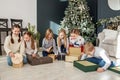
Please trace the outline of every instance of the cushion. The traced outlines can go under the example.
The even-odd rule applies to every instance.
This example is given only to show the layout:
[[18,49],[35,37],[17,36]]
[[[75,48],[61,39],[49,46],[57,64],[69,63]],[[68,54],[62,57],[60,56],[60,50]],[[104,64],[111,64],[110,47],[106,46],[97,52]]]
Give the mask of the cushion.
[[105,34],[105,40],[108,39],[114,39],[115,40],[117,36],[118,32],[114,30],[106,29],[103,30],[103,31]]
[[115,45],[117,44],[116,40],[114,39],[104,39],[103,42],[104,44]]
[[117,57],[116,56],[116,45],[113,45],[103,44],[99,47],[101,47],[106,50],[109,56]]

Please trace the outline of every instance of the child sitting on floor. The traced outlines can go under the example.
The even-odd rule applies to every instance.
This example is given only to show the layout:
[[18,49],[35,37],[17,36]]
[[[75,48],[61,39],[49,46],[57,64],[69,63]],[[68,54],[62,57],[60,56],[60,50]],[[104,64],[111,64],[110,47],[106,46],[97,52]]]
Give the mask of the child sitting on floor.
[[31,33],[29,32],[25,32],[23,37],[24,37],[25,48],[25,52],[27,56],[28,63],[32,65],[33,65],[37,64],[35,65],[40,64],[38,57],[39,59],[39,55],[37,53],[37,44],[35,40],[33,38]]
[[66,33],[64,29],[61,29],[59,32],[57,39],[58,51],[60,53],[66,53],[67,55],[68,51],[68,45],[69,47],[68,39],[66,35]]
[[24,40],[23,42],[22,38],[20,34],[21,30],[20,31],[20,26],[15,24],[16,25],[12,26],[11,31],[11,35],[7,36],[5,40],[4,47],[5,51],[7,54],[7,61],[9,66],[13,66],[12,58],[15,58],[15,54],[19,53],[19,54],[23,55],[23,61],[22,61],[25,65],[27,62],[27,60],[24,53],[25,48],[24,45]]
[[[82,55],[81,60],[87,59],[86,60],[94,63],[99,65],[100,66],[97,70],[97,72],[102,72],[106,70],[110,67],[112,67],[116,65],[111,61],[107,55],[107,52],[102,48],[98,47],[94,47],[92,43],[91,42],[87,42],[84,46],[84,54]],[[87,58],[88,55],[93,56],[91,58]]]
[[47,56],[49,55],[47,54],[57,54],[57,52],[55,40],[53,37],[53,31],[51,29],[47,29],[45,35],[45,37],[42,42],[42,46],[43,50],[42,53],[44,57]]
[[72,29],[70,35],[70,45],[71,45],[75,47],[79,47],[83,45],[84,45],[84,38],[81,36],[80,35],[79,29]]

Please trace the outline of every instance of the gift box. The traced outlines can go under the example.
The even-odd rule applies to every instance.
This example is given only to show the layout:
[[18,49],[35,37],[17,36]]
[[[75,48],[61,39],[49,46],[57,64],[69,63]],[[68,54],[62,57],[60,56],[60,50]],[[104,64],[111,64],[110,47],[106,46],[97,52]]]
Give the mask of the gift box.
[[15,68],[19,68],[23,67],[23,62],[22,62],[18,64],[14,64],[14,62],[12,66]]
[[81,48],[79,47],[69,47],[69,55],[72,56],[80,56],[81,54]]
[[79,57],[77,56],[65,56],[65,61],[69,62],[73,62],[79,59]]
[[54,60],[52,61],[55,61],[55,54],[49,54],[48,57],[50,57]]
[[44,64],[53,63],[53,59],[51,57],[45,56],[47,57],[41,57],[39,58],[40,64]]
[[60,60],[64,60],[65,62],[65,59],[66,53],[61,53],[57,55],[57,59]]
[[79,47],[69,47],[69,55],[65,57],[65,61],[70,62],[72,62],[76,60],[79,60],[79,58],[81,54],[81,48]]
[[115,66],[117,67],[110,67],[109,70],[120,74],[120,66]]
[[96,71],[99,66],[98,65],[88,61],[84,60],[79,60],[81,61],[74,61],[73,65],[77,68],[85,72],[87,72]]

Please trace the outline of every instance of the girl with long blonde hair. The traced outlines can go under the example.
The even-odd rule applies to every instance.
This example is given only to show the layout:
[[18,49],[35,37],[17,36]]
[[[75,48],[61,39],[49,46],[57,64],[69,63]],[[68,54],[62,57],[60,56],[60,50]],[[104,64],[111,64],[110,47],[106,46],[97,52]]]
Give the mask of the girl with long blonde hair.
[[57,54],[56,46],[55,39],[53,37],[53,32],[50,28],[46,30],[45,36],[42,42],[42,46],[43,50],[42,52],[43,56],[48,56],[48,54]]
[[62,28],[59,32],[57,39],[58,52],[61,53],[68,53],[68,45],[69,47],[68,39],[66,33],[67,32],[63,29]]

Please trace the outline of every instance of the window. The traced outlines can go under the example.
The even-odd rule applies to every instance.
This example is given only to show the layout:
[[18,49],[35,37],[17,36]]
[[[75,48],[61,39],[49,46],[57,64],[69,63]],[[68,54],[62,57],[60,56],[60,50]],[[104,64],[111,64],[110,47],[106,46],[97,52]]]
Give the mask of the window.
[[120,0],[108,0],[108,4],[111,9],[114,10],[120,10]]

